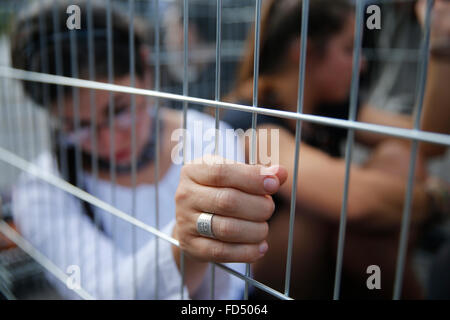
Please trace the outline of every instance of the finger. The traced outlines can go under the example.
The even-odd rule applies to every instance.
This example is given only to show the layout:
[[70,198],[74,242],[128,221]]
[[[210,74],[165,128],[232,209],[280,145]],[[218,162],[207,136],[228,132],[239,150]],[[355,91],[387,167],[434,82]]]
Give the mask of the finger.
[[[192,256],[204,261],[210,261],[218,263],[231,263],[233,262],[250,263],[254,262],[264,256],[268,249],[267,241],[257,244],[241,244],[227,243],[214,239],[202,237],[195,237],[197,238],[192,238],[188,245],[186,244],[182,245],[182,249]],[[184,249],[183,246],[187,246]]]
[[222,161],[208,161],[200,164],[192,163],[186,164],[183,168],[184,174],[197,183],[204,185],[218,187],[226,187],[235,188],[248,193],[262,195],[269,194],[273,194],[277,192],[281,184],[283,184],[287,177],[287,172],[283,167],[277,166],[273,166],[268,168],[260,165],[249,165],[242,163],[226,163],[222,158]]
[[[275,206],[271,196],[267,195],[257,195],[249,194],[239,190],[231,188],[215,188],[196,184],[191,182],[189,187],[185,189],[184,193],[190,193],[183,197],[190,202],[189,206],[193,209],[200,212],[206,212],[229,217],[259,222],[267,221],[273,214]],[[180,195],[177,195],[179,200]]]
[[[212,222],[212,232],[215,238],[222,241],[231,243],[252,244],[256,244],[261,242],[267,238],[269,228],[267,222],[254,222],[238,219],[220,216],[218,215],[213,215]],[[192,221],[189,224],[190,228],[189,232],[194,236],[201,236],[197,230],[197,220],[201,213],[196,214],[191,214]]]

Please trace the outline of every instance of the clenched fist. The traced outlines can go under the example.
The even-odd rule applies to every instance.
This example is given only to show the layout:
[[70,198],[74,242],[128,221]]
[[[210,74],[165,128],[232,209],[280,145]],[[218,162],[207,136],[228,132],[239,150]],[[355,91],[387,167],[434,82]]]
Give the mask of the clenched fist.
[[[275,166],[269,168],[258,165],[249,165],[241,163],[226,163],[222,158],[214,156],[200,164],[188,163],[182,168],[179,186],[175,195],[176,207],[176,224],[173,235],[179,240],[181,249],[189,255],[202,261],[223,262],[253,262],[262,257],[268,249],[266,238],[268,234],[268,225],[267,221],[273,214],[275,207],[271,195],[276,193],[287,177],[287,172],[283,167]],[[201,235],[197,229],[197,220],[201,213],[210,213],[214,215],[211,221],[213,237]]]

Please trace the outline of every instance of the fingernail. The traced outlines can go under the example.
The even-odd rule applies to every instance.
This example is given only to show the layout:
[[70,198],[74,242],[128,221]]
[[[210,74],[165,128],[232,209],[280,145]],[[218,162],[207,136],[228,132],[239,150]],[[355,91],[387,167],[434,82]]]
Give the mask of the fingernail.
[[277,191],[279,186],[278,180],[274,178],[270,177],[264,179],[264,190],[269,193],[273,193]]
[[266,253],[268,249],[268,245],[267,242],[264,241],[261,245],[260,243],[259,250],[259,252],[262,254]]

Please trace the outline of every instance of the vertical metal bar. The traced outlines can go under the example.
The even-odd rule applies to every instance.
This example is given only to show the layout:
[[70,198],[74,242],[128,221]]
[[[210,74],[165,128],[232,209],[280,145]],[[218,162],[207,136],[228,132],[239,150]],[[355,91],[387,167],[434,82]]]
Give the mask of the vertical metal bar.
[[[414,177],[417,154],[418,144],[418,140],[413,140],[412,142],[410,159],[406,193],[403,211],[402,221],[399,246],[397,259],[396,272],[394,287],[393,299],[398,301],[401,297],[401,294],[403,282],[403,276],[407,251],[412,199],[412,195],[414,184]],[[422,43],[420,73],[418,81],[417,108],[414,123],[414,129],[419,130],[420,121],[423,105],[426,85],[428,64],[431,26],[431,12],[433,4],[433,0],[427,0],[425,22],[425,33]]]
[[[17,95],[15,95],[16,87],[14,84],[12,79],[4,79],[7,80],[6,85],[7,90],[10,94],[9,104],[7,111],[8,111],[7,115],[9,130],[11,136],[10,139],[10,143],[11,151],[13,151],[17,154],[19,154],[19,147],[17,143],[15,143],[16,139],[14,138],[17,134],[13,134],[14,115],[13,109],[15,108],[17,111],[18,105]],[[13,166],[11,172],[12,182],[15,178],[14,172],[16,176],[21,172],[14,167]]]
[[[260,36],[261,16],[261,4],[262,0],[256,0],[255,17],[255,38],[254,61],[254,66],[253,89],[253,107],[258,107],[258,91],[259,69]],[[252,118],[252,132],[251,141],[250,160],[250,164],[255,165],[257,160],[256,159],[256,139],[257,113],[253,111]],[[245,284],[244,295],[244,299],[248,301],[248,296],[249,284],[247,280]],[[245,273],[247,277],[250,277],[250,265],[251,264],[247,263]]]
[[[23,126],[21,118],[21,111],[25,112],[24,108],[25,108],[24,104],[24,100],[21,94],[19,81],[16,81],[15,85],[14,86],[14,93],[16,97],[16,103],[14,108],[15,110],[15,115],[14,115],[17,129],[18,128],[23,128]],[[18,154],[25,158],[25,143],[23,140],[23,133],[21,129],[21,133],[17,133],[17,142],[15,145],[17,146],[17,150]]]
[[[71,73],[73,78],[78,78],[79,76],[78,54],[77,33],[76,29],[70,31],[70,43]],[[74,127],[77,132],[80,126],[80,106],[79,87],[72,87],[72,96],[74,117],[73,122]],[[81,188],[81,180],[83,177],[83,167],[81,155],[80,145],[78,141],[74,146],[75,148],[75,156],[76,178],[76,186]],[[83,235],[82,237],[81,219],[78,226],[76,226],[78,235],[80,240],[78,246],[79,261],[80,265],[80,269],[83,270],[83,248],[82,243]]]
[[[25,159],[28,155],[28,161],[33,162],[33,158],[36,157],[37,151],[38,140],[36,134],[30,134],[29,129],[32,133],[36,132],[37,127],[36,122],[36,111],[34,107],[34,101],[22,98],[24,102],[24,107],[27,109],[22,111],[27,114],[28,120],[24,120],[28,122],[28,124],[20,129],[23,134],[28,131],[26,135],[23,136],[24,146],[27,151],[27,155],[24,154]],[[39,229],[43,208],[41,207],[34,207],[29,209],[33,216],[35,227]],[[30,65],[29,66],[31,71],[39,72],[39,65],[32,61],[29,61]],[[32,94],[36,96],[38,92],[37,86],[41,84],[40,83],[31,82],[32,90]],[[44,243],[44,245],[47,249],[47,256],[49,259],[50,247],[51,247],[50,243]],[[36,51],[40,50],[40,44],[38,45],[33,45],[32,49]],[[29,20],[26,21],[27,28],[31,28],[31,24]],[[40,181],[33,180],[33,184],[38,185]],[[39,194],[37,187],[34,194]]]
[[[254,61],[254,67],[253,90],[253,107],[258,107],[258,92],[259,70],[259,63],[260,41],[260,36],[261,14],[261,0],[256,0],[255,26],[255,38]],[[250,155],[250,164],[256,164],[256,135],[257,117],[257,113],[253,111],[252,116],[252,144]]]
[[[53,7],[53,15],[52,19],[53,27],[53,40],[55,44],[54,51],[55,57],[55,64],[56,74],[62,76],[62,61],[61,38],[59,24],[59,14],[57,0],[54,0]],[[62,175],[66,180],[68,176],[67,159],[67,149],[65,145],[56,140],[54,143],[59,147],[57,151],[59,155]],[[65,230],[62,236],[64,240],[63,250],[64,258],[64,270],[68,263],[69,241],[68,237],[69,233],[69,226],[61,219],[62,226],[61,230]],[[63,118],[64,102],[63,98],[64,90],[62,86],[57,86],[57,112],[59,120],[62,121]],[[63,207],[65,207],[65,199],[61,199]],[[59,139],[58,134],[57,133],[55,139]]]
[[[12,121],[10,111],[9,111],[11,103],[11,97],[12,95],[10,90],[8,90],[9,85],[7,86],[8,82],[11,82],[11,80],[7,78],[2,78],[2,88],[3,92],[2,94],[3,100],[2,102],[4,111],[2,117],[4,122],[3,127],[8,136],[5,140],[5,147],[12,152],[15,147],[14,145],[14,141],[12,133],[12,129],[11,127]],[[9,177],[11,185],[13,184],[14,178],[14,171],[12,167],[11,170],[7,170]]]
[[[289,297],[290,285],[290,281],[292,261],[293,241],[294,226],[296,201],[299,160],[299,155],[301,136],[301,121],[297,119],[296,124],[295,145],[294,168],[293,184],[291,193],[290,214],[289,227],[288,246],[286,267],[285,280],[285,295]],[[297,103],[297,113],[303,113],[303,108],[304,88],[307,45],[309,4],[309,0],[303,0],[302,4],[301,27],[301,35],[299,73],[299,77]]]
[[[8,111],[7,107],[8,103],[7,100],[7,96],[6,81],[10,80],[9,79],[5,78],[2,78],[2,87],[1,96],[2,100],[1,102],[2,110],[1,114],[0,119],[2,122],[2,127],[1,125],[2,131],[3,129],[2,134],[3,134],[5,138],[7,134],[9,138],[10,134],[8,120]],[[8,139],[5,139],[5,145],[4,143],[5,148],[11,151],[12,151],[12,148],[10,148]],[[10,169],[8,172],[11,173]]]
[[[221,98],[220,95],[220,91],[221,85],[220,87],[221,75],[221,20],[222,0],[217,0],[216,23],[216,61],[215,84],[215,100],[219,102]],[[220,111],[219,107],[215,107],[215,127],[216,131],[215,142],[215,152],[217,156],[219,153],[219,135],[218,135],[220,116]]]
[[[155,227],[160,231],[159,206],[159,181],[160,143],[159,139],[160,133],[159,110],[160,112],[159,99],[155,98],[155,106],[156,110],[155,113],[156,121],[155,136],[156,142],[155,146],[156,150],[155,161]],[[155,0],[154,18],[155,20],[155,80],[155,90],[158,91],[160,90],[160,33],[159,10],[159,0]],[[158,299],[159,283],[159,237],[155,237],[155,294],[155,299]]]
[[[189,15],[188,8],[188,0],[183,0],[183,41],[183,82],[183,95],[186,96],[188,95],[188,13]],[[183,129],[186,130],[187,122],[187,115],[188,103],[185,101],[183,101]],[[183,147],[183,165],[186,160],[186,151]],[[184,133],[183,138],[183,146],[186,146],[186,136]]]
[[[18,127],[21,129],[22,133],[24,152],[23,157],[31,162],[33,158],[33,154],[35,154],[35,144],[30,142],[24,134],[25,128],[31,128],[31,132],[35,132],[34,121],[33,122],[32,101],[22,98],[24,102],[22,106],[26,109],[22,111],[28,117],[28,125],[24,125],[22,122],[23,127]],[[38,70],[35,70],[35,64],[28,60],[29,66],[29,70],[38,72]],[[37,93],[36,85],[39,83],[30,83],[32,87],[31,89],[33,94]],[[31,29],[31,23],[27,19],[26,23],[26,27]],[[36,45],[32,44],[32,50],[38,50]],[[29,146],[26,146],[28,142]],[[17,115],[21,116],[20,113]],[[29,5],[29,0],[28,3]]]
[[[134,93],[131,96],[132,128],[132,135],[131,139],[132,151],[131,175],[132,183],[132,204],[131,213],[133,217],[136,217],[136,101]],[[130,75],[130,86],[135,88],[135,51],[134,44],[135,46],[134,35],[134,0],[129,0],[129,15],[130,19],[129,28],[129,49],[130,59],[129,63]],[[137,278],[136,280],[137,273],[136,250],[136,228],[133,224],[131,227],[132,246],[133,266],[132,282],[133,286],[133,297],[137,298]]]
[[[343,201],[341,209],[337,254],[337,258],[333,299],[338,300],[339,299],[341,280],[343,256],[345,237],[347,214],[348,192],[350,176],[350,169],[352,156],[352,152],[354,140],[354,129],[349,129],[347,136],[345,162],[345,176],[343,197]],[[349,120],[354,122],[356,119],[356,115],[358,100],[359,81],[362,38],[364,24],[363,19],[365,0],[356,1],[356,13],[355,32],[353,54],[352,77],[350,103]]]
[[[91,167],[93,179],[94,180],[93,189],[96,189],[98,178],[98,165],[97,126],[95,98],[95,90],[90,89],[90,101],[91,123],[90,131],[91,141]],[[89,74],[89,78],[91,81],[95,81],[95,51],[93,35],[92,1],[89,0],[87,4],[87,17],[88,39],[88,54]],[[101,273],[99,253],[99,233],[96,232],[94,249],[96,274],[95,288],[98,298],[100,295],[100,287],[98,282],[101,277]],[[100,229],[100,218],[94,208],[94,222],[98,232]]]
[[[220,102],[220,91],[221,69],[221,20],[222,0],[217,0],[216,11],[216,61],[215,84],[215,100]],[[220,119],[220,110],[217,106],[215,109],[215,155],[219,155],[219,141]],[[211,263],[211,299],[214,299],[215,295],[215,265]]]
[[[183,59],[184,63],[183,84],[183,95],[186,96],[188,95],[188,13],[188,0],[183,0],[183,43],[184,49],[183,51],[184,55]],[[187,113],[188,105],[185,100],[183,103],[183,166],[186,161],[186,140],[187,118]],[[185,280],[184,259],[184,252],[180,249],[180,269],[182,275],[181,290],[181,299],[184,299],[184,284]]]
[[[114,103],[114,93],[109,91],[109,99],[108,112],[110,135],[110,157],[109,161],[110,169],[111,191],[111,203],[114,207],[116,204],[116,173],[115,150],[115,136],[114,113],[115,106]],[[114,74],[113,61],[114,57],[113,52],[112,13],[111,8],[111,0],[107,0],[107,47],[108,77],[108,82],[113,85],[114,81]],[[112,247],[112,279],[115,297],[119,295],[119,289],[116,281],[118,273],[117,266],[117,255],[115,246]],[[117,232],[116,227],[116,223],[117,219],[113,216],[111,216],[111,229],[112,237],[114,240]]]
[[[19,81],[10,80],[9,90],[11,91],[15,101],[12,106],[13,110],[10,115],[11,115],[12,125],[10,127],[23,128],[21,117],[21,111],[24,112],[24,100],[22,92]],[[15,147],[18,155],[25,159],[25,145],[23,139],[23,132],[18,132],[14,134],[12,139],[13,141],[12,143]],[[20,174],[21,170],[18,170],[18,174]],[[12,112],[15,111],[13,116]],[[16,137],[16,139],[13,138]]]
[[[48,55],[44,52],[45,48],[44,36],[46,39],[46,26],[41,12],[38,19],[39,21],[39,28],[40,38],[39,36],[40,53],[42,61],[41,62],[40,71],[44,73],[48,73]],[[49,89],[47,84],[42,84],[43,88],[43,106],[47,111],[49,107]],[[47,208],[42,209],[47,212],[49,216],[49,220],[48,227],[50,233],[52,230],[52,218],[53,206],[46,206]],[[50,241],[48,245],[49,249],[49,257],[56,258],[56,246],[60,243],[53,243]],[[40,130],[42,135],[40,137],[42,141],[45,141],[46,135],[44,130]],[[50,190],[47,190],[46,195],[50,200],[51,197]],[[37,136],[36,134],[36,140],[39,140]]]
[[[12,134],[11,133],[9,125],[9,115],[8,106],[10,102],[7,98],[9,98],[9,94],[7,97],[8,92],[6,84],[9,79],[5,77],[3,78],[2,79],[2,91],[1,95],[2,99],[2,114],[1,118],[2,122],[2,129],[3,129],[2,133],[6,138],[6,134],[8,137]],[[5,145],[4,143],[5,148],[11,151],[12,153],[12,144],[10,147],[8,139],[5,139]],[[8,170],[9,174],[13,171]]]
[[[8,134],[8,138],[5,141],[5,148],[12,152],[13,152],[14,144],[9,141],[12,136],[12,132],[10,127],[12,122],[10,116],[9,107],[11,104],[11,91],[7,89],[10,87],[6,84],[12,80],[5,77],[3,77],[2,82],[2,104],[4,110],[1,117],[4,123],[1,128],[4,128],[5,138]],[[13,181],[13,174],[12,170],[8,170],[9,174],[10,174],[11,182]]]

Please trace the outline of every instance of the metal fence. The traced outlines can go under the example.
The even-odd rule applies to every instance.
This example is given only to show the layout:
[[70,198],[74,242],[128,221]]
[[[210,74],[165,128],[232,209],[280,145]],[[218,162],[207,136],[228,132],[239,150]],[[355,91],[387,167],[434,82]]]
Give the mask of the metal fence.
[[[73,87],[74,91],[74,104],[80,104],[76,99],[76,90],[82,88],[111,92],[132,94],[132,110],[136,111],[135,96],[155,97],[156,109],[160,108],[159,101],[165,101],[173,107],[182,109],[185,129],[187,109],[191,107],[215,109],[216,129],[219,129],[220,110],[236,110],[253,114],[252,129],[256,128],[258,114],[296,120],[295,143],[295,164],[290,209],[289,237],[285,275],[285,289],[281,293],[251,278],[249,264],[244,275],[222,264],[213,264],[246,282],[244,297],[248,298],[249,284],[279,299],[290,299],[291,262],[293,251],[293,237],[296,206],[296,188],[299,177],[298,168],[302,121],[343,128],[348,132],[345,148],[345,179],[341,213],[333,299],[340,299],[343,255],[345,240],[350,169],[355,131],[359,130],[407,139],[412,143],[397,262],[394,299],[400,299],[407,247],[418,142],[429,142],[450,147],[450,135],[421,131],[419,125],[424,97],[429,53],[430,25],[430,15],[433,1],[428,0],[424,35],[418,57],[420,57],[414,129],[403,129],[355,121],[360,81],[359,68],[364,26],[365,5],[386,1],[356,1],[356,23],[353,54],[353,62],[349,119],[343,120],[302,113],[306,59],[309,7],[310,1],[303,0],[299,80],[297,112],[292,112],[258,107],[258,86],[261,14],[262,0],[236,2],[231,5],[225,0],[217,0],[213,11],[208,12],[215,35],[215,49],[203,56],[204,60],[214,65],[213,81],[209,78],[192,94],[188,68],[192,58],[188,45],[189,17],[198,13],[189,11],[189,0],[182,0],[183,44],[183,77],[180,85],[164,84],[164,75],[161,70],[172,63],[171,56],[178,54],[165,52],[160,44],[162,24],[158,14],[168,1],[138,1],[130,0],[125,2],[132,20],[136,12],[157,12],[148,17],[154,24],[155,45],[152,49],[155,69],[154,90],[142,89],[114,84],[111,77],[109,83],[96,82],[93,77],[89,80],[79,79],[76,73],[71,78],[46,73],[44,68],[41,73],[15,69],[9,66],[7,61],[0,66],[2,89],[1,125],[14,135],[5,136],[0,147],[0,160],[6,165],[4,185],[11,185],[19,173],[24,172],[35,176],[45,182],[128,223],[133,227],[179,247],[179,242],[162,232],[157,225],[153,227],[135,218],[134,212],[122,212],[114,205],[99,199],[53,174],[43,171],[32,162],[41,149],[49,149],[49,133],[37,129],[49,127],[48,120],[37,117],[39,113],[29,100],[24,99],[17,80]],[[245,34],[253,22],[255,30],[253,97],[252,105],[223,102],[223,95],[235,79],[233,74],[223,77],[223,61],[232,61],[236,66],[241,58]],[[53,261],[41,253],[4,221],[0,221],[0,231],[64,284],[68,278],[67,274],[56,266]],[[27,128],[36,133],[27,146],[21,131],[13,128]],[[228,30],[228,38],[225,42],[222,32],[227,24],[242,24],[235,32]],[[74,290],[82,299],[92,299],[96,296],[82,288]],[[16,1],[2,7],[4,14],[9,8],[12,15],[18,9]],[[133,191],[136,186],[136,158],[133,152]],[[158,222],[158,183],[156,183],[155,213]],[[133,84],[135,80],[134,62],[130,61],[130,74]],[[156,177],[159,177],[159,153],[156,157]],[[130,57],[134,57],[135,45],[130,41]],[[249,162],[255,165],[254,147]],[[112,60],[107,56],[109,67],[112,73]],[[87,27],[90,33],[92,22],[88,18]],[[111,177],[114,186],[116,177],[112,170]],[[133,29],[130,25],[130,39],[133,39]],[[92,77],[92,56],[90,57],[90,72]],[[183,298],[183,283],[180,283],[180,291]],[[105,4],[108,9],[112,1],[107,0]],[[248,17],[249,10],[254,11],[254,16]],[[111,34],[111,26],[109,22],[107,34]],[[27,108],[19,107],[14,104],[24,104]],[[112,117],[109,126],[114,126]],[[18,121],[26,121],[21,126]],[[111,40],[108,36],[108,47]],[[164,270],[156,270],[156,274]],[[132,141],[133,149],[136,143]]]

